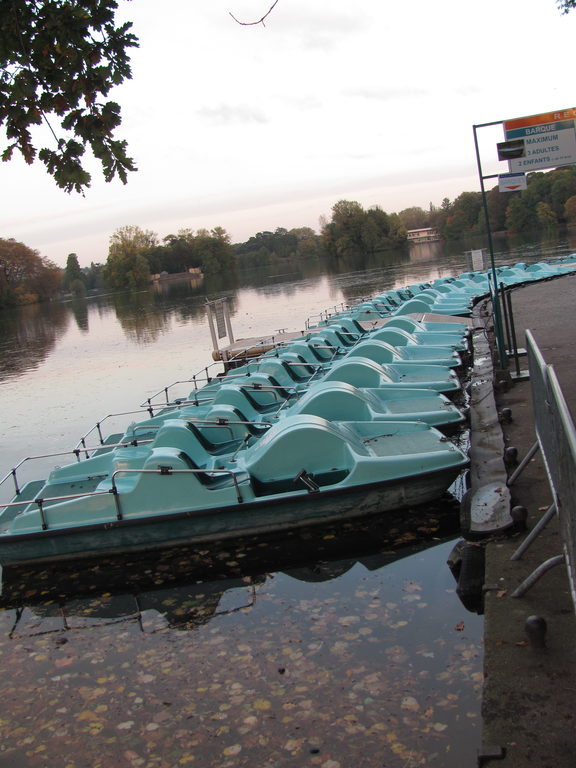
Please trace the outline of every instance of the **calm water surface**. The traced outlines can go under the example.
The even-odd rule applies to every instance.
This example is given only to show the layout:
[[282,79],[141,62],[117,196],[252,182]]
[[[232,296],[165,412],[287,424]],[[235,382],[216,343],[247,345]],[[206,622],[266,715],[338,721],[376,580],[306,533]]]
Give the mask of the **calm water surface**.
[[[14,575],[0,620],[0,654],[5,672],[0,682],[2,700],[0,766],[91,768],[115,764],[121,767],[230,766],[353,768],[473,765],[480,740],[481,618],[466,611],[456,596],[446,559],[458,535],[457,506],[448,500],[437,507],[341,530],[302,533],[277,542],[250,541],[218,553],[182,550],[150,563],[110,563],[65,573],[61,583],[52,573]],[[1,476],[20,458],[72,448],[83,433],[105,415],[130,412],[167,384],[189,378],[210,362],[212,347],[205,315],[205,299],[228,295],[236,339],[284,329],[298,330],[324,310],[384,290],[469,269],[464,251],[446,252],[438,244],[396,257],[392,264],[353,262],[332,273],[315,266],[288,267],[283,274],[244,275],[240,284],[171,285],[166,291],[116,295],[0,313],[0,390],[2,407]],[[576,243],[554,242],[499,250],[497,263],[541,260],[574,252]],[[125,424],[139,415],[128,414],[109,421]]]

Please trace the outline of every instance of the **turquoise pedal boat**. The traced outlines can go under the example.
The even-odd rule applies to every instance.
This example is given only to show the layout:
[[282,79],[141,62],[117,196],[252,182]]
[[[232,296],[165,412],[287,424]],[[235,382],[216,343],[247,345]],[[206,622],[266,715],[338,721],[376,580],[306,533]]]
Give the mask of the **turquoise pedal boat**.
[[[216,444],[232,439],[242,439],[248,432],[257,437],[278,419],[293,414],[320,416],[330,421],[422,421],[432,426],[445,429],[460,425],[465,419],[463,413],[445,396],[432,390],[413,388],[358,388],[348,383],[336,381],[323,381],[317,383],[295,400],[275,399],[271,405],[261,405],[256,398],[264,393],[259,389],[254,389],[250,386],[224,385],[210,404],[197,406],[189,402],[177,407],[164,409],[154,416],[133,426],[123,435],[118,437],[117,442],[129,443],[135,439],[148,439],[168,419],[179,418],[193,423],[209,442]],[[275,389],[270,394],[274,397]]]
[[467,457],[439,431],[423,423],[404,421],[375,422],[369,421],[331,422],[316,415],[293,415],[280,420],[252,445],[220,447],[214,454],[198,435],[198,430],[181,418],[164,421],[151,443],[103,447],[88,458],[53,470],[46,481],[33,481],[25,485],[0,515],[0,562],[2,566],[60,561],[82,557],[128,552],[275,531],[369,515],[419,504],[439,498],[468,463]]
[[386,324],[383,328],[374,331],[370,334],[370,338],[382,341],[396,347],[406,347],[426,348],[431,347],[437,349],[450,350],[453,352],[466,351],[468,347],[466,339],[460,334],[436,333],[429,331],[425,331],[417,333],[412,333],[399,327],[395,327],[390,324]]
[[461,360],[457,352],[445,347],[421,345],[415,345],[394,346],[383,338],[382,332],[373,334],[370,338],[360,340],[354,348],[354,355],[366,357],[381,363],[400,363],[431,364],[449,367],[457,367],[461,364]]
[[361,388],[368,388],[405,387],[430,389],[442,393],[453,392],[460,389],[460,383],[455,371],[447,366],[406,363],[379,363],[367,357],[350,355],[334,364],[323,377],[322,381],[343,381]]
[[399,420],[420,421],[437,428],[459,426],[464,420],[464,415],[446,396],[428,389],[406,388],[358,388],[348,383],[335,381],[326,381],[317,384],[306,393],[288,410],[280,413],[317,415],[331,421],[395,421]]

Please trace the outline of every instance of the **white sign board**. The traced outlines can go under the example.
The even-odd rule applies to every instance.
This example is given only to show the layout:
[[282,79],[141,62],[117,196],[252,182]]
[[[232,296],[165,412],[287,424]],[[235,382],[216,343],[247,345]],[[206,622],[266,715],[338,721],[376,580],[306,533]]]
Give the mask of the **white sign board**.
[[572,108],[564,110],[504,121],[505,136],[507,141],[519,139],[524,139],[526,156],[508,161],[510,172],[526,172],[552,168],[576,162],[576,131],[575,127],[576,109]]
[[498,176],[499,186],[499,192],[511,192],[523,190],[527,188],[527,179],[525,173],[509,173],[507,174],[501,174]]
[[483,248],[469,251],[473,271],[483,271],[485,268],[485,264]]
[[224,300],[218,300],[214,305],[216,321],[218,333],[218,338],[220,339],[225,337],[227,333],[226,331],[225,316]]

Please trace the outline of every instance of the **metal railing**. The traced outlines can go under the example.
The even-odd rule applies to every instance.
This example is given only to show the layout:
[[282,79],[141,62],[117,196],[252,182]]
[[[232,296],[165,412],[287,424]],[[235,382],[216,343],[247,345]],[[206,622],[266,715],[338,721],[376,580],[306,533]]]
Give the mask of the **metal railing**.
[[[349,310],[353,305],[356,300],[351,298],[351,303],[345,303],[343,302],[339,305],[334,305],[333,307],[327,308],[314,315],[309,316],[305,322],[306,329],[315,328],[315,326],[326,322],[330,319],[340,314]],[[356,301],[359,301],[365,300],[361,298]]]
[[[148,410],[152,417],[154,408],[170,407],[175,408],[188,404],[197,405],[210,402],[213,397],[202,397],[202,395],[216,394],[220,388],[219,384],[213,388],[209,386],[197,387],[198,378],[194,377],[187,380],[179,380],[171,383],[149,397],[140,407]],[[246,361],[244,365],[245,371],[234,373],[233,369],[217,381],[224,383],[237,383],[243,380],[247,380],[253,374],[260,372],[259,366],[264,362],[277,359],[277,356],[265,353],[258,357],[253,357]],[[334,358],[342,347],[330,345],[313,345],[319,349],[324,349],[332,351],[332,357],[325,362],[299,361],[284,361],[288,368],[311,368],[315,370],[308,378],[309,383],[316,378]],[[187,398],[181,398],[171,399],[170,393],[173,388],[179,385],[193,383],[194,388]],[[278,348],[288,349],[289,345],[278,345]],[[156,401],[160,396],[164,402]],[[208,384],[215,379],[208,379]],[[284,389],[290,389],[288,384]]]
[[[109,438],[105,438],[102,429],[103,424],[110,419],[131,415],[138,415],[143,416],[146,412],[151,418],[154,414],[153,409],[151,413],[149,408],[143,409],[142,407],[137,410],[109,414],[102,418],[83,435],[79,439],[77,443],[70,452],[77,453],[87,453],[98,449],[96,448],[90,448],[86,446],[86,441],[93,433],[97,433],[99,442],[99,447],[115,447],[106,442]],[[166,406],[158,406],[158,409],[166,410]],[[176,408],[179,407],[179,404],[170,407]]]
[[[158,424],[151,425],[147,424],[140,425],[136,424],[130,428],[133,438],[125,442],[113,443],[106,443],[102,442],[97,446],[87,446],[83,437],[75,448],[69,451],[46,454],[22,458],[4,477],[0,478],[0,487],[11,477],[14,484],[14,491],[17,497],[22,491],[18,479],[18,471],[25,463],[66,456],[75,457],[79,464],[83,453],[87,459],[92,453],[104,450],[108,451],[113,449],[135,447],[153,444],[154,438],[139,439],[136,434],[138,430],[145,433],[158,432],[162,425]],[[230,439],[234,439],[233,426],[256,427],[267,431],[272,425],[271,421],[262,420],[258,421],[250,420],[220,418],[214,419],[202,419],[189,418],[185,419],[192,424],[209,429],[226,429],[230,434]],[[26,500],[9,503],[0,503],[0,508],[25,505],[37,500]],[[52,497],[48,499],[40,499],[41,504],[47,501],[63,500],[65,497]],[[74,498],[89,495],[97,495],[93,492],[74,495],[65,498]],[[87,435],[94,431],[101,423],[100,421]],[[278,410],[282,410],[285,400]],[[218,448],[218,442],[214,448]],[[99,428],[99,433],[102,438]]]
[[[37,505],[42,530],[49,530],[50,522],[47,515],[47,511],[52,503],[83,498],[92,498],[104,495],[113,495],[115,503],[115,519],[121,522],[124,518],[121,500],[122,494],[116,482],[116,478],[120,475],[136,474],[141,475],[173,476],[178,475],[198,475],[202,477],[229,476],[234,487],[237,502],[242,504],[243,500],[235,470],[210,468],[194,469],[174,469],[168,466],[161,466],[156,469],[119,469],[113,472],[110,479],[112,487],[104,489],[72,494],[65,494],[49,497],[40,497],[7,503],[0,506],[4,509]],[[107,521],[101,521],[104,525]]]
[[225,475],[230,477],[234,486],[237,502],[242,503],[243,501],[235,471],[231,470],[210,468],[196,469],[173,469],[167,466],[163,466],[156,469],[121,469],[117,470],[112,474],[110,491],[114,496],[116,507],[116,516],[118,520],[122,520],[123,516],[120,499],[121,495],[116,483],[116,479],[118,475],[127,475],[131,474],[148,475],[172,476],[179,475],[196,475],[208,477]]
[[[10,478],[12,478],[15,486],[15,494],[19,495],[21,491],[17,475],[18,470],[25,464],[29,462],[42,460],[66,456],[75,457],[78,464],[81,460],[81,454],[90,454],[97,451],[102,451],[102,449],[111,450],[115,448],[126,448],[151,443],[152,439],[137,440],[136,438],[127,442],[103,444],[92,447],[87,446],[77,447],[71,450],[32,456],[23,458],[5,475],[0,480],[0,487]],[[11,506],[10,504],[0,503],[0,507]],[[25,502],[15,502],[20,504]]]
[[541,451],[552,495],[552,504],[539,523],[512,556],[514,560],[519,559],[551,519],[557,514],[561,533],[563,552],[542,563],[513,593],[512,597],[521,597],[549,569],[562,562],[566,564],[573,602],[576,609],[576,430],[553,366],[545,362],[532,334],[528,329],[526,337],[534,413],[535,430],[537,439],[525,458],[508,480],[508,486],[514,482],[537,451]]
[[[521,371],[520,358],[527,353],[525,349],[521,349],[518,345],[513,312],[512,300],[513,290],[514,286],[510,287],[501,282],[499,286],[501,312],[503,319],[505,335],[505,348],[507,357],[512,359],[514,366],[514,371],[510,371],[512,378],[518,381],[528,379],[528,371]],[[508,359],[506,367],[510,367],[510,359]]]
[[[231,419],[220,417],[213,419],[203,418],[187,418],[183,420],[187,423],[200,427],[204,427],[208,429],[225,429],[230,435],[230,440],[235,440],[234,432],[231,427],[236,426],[240,426],[255,427],[267,430],[272,426],[272,421],[260,421],[240,419]],[[142,431],[145,435],[149,432],[158,432],[164,424],[158,424],[150,425],[145,424],[139,425],[137,424],[130,428],[131,433],[135,435],[138,431]],[[139,444],[152,441],[144,440],[140,440]],[[219,443],[213,444],[217,448]]]

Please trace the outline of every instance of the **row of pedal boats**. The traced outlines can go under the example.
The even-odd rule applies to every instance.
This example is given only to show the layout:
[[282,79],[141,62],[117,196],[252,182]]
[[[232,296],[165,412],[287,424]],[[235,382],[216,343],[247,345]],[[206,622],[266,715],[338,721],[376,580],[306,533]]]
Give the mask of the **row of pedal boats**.
[[[459,277],[411,286],[362,301],[306,330],[304,334],[204,381],[194,376],[190,393],[157,405],[148,402],[141,416],[121,433],[102,437],[91,448],[85,441],[71,452],[76,459],[52,470],[46,479],[29,481],[19,488],[16,468],[2,480],[15,483],[15,494],[0,514],[0,565],[29,564],[127,552],[269,532],[375,514],[438,500],[468,464],[468,457],[449,436],[465,422],[465,411],[461,380],[468,353],[471,303],[488,291],[488,273],[468,273]],[[511,284],[552,277],[573,268],[566,262],[501,268],[499,278]],[[413,314],[444,314],[447,319],[424,322]]]

